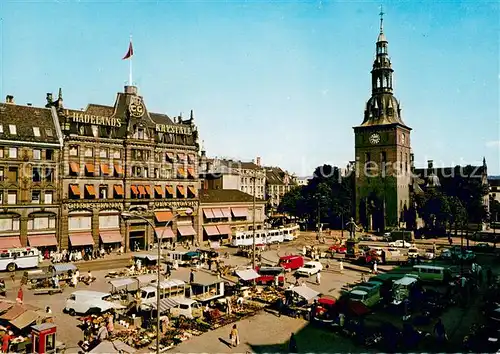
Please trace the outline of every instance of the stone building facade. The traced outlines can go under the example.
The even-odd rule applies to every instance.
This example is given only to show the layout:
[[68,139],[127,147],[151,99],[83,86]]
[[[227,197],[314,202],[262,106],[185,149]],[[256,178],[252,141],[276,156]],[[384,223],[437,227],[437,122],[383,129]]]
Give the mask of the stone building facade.
[[57,227],[60,219],[59,170],[58,163],[62,146],[62,141],[57,120],[57,111],[53,108],[40,108],[29,105],[19,105],[15,103],[14,97],[9,95],[4,103],[0,103],[0,248],[6,248],[26,246],[44,246],[53,247],[57,246]]

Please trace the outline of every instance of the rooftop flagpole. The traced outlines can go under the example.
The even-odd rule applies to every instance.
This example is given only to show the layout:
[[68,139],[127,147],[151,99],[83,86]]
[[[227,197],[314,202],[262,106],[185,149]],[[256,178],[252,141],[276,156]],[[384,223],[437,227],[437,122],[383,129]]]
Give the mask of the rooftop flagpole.
[[132,40],[132,35],[130,35],[130,39],[129,46],[128,50],[126,54],[122,59],[123,60],[129,60],[129,85],[131,86],[133,85],[132,80],[132,58],[134,53],[133,49]]

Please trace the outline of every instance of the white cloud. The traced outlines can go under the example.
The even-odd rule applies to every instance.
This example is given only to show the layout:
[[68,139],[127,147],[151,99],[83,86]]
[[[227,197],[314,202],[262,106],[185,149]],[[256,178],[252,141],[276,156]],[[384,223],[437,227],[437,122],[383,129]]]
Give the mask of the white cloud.
[[496,140],[494,141],[490,141],[486,143],[486,146],[489,147],[500,147],[500,140]]

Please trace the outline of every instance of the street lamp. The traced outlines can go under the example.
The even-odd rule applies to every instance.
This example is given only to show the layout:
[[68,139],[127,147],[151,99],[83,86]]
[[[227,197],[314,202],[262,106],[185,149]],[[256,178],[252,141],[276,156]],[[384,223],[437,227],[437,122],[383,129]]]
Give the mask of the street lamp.
[[[167,228],[180,214],[178,213],[174,214],[172,218],[168,220],[160,235],[156,231],[154,224],[149,220],[143,216],[130,212],[123,212],[120,214],[123,219],[137,218],[144,221],[151,226],[154,231],[157,238],[158,249],[157,254],[158,259],[157,260],[157,310],[156,347],[156,353],[159,354],[160,352],[160,296],[161,288],[160,284],[161,280],[161,243],[163,239],[164,233]],[[193,211],[189,208],[184,212],[188,215],[191,215]]]
[[253,224],[252,229],[252,269],[256,269],[256,219],[256,186],[257,170],[255,170],[253,178],[253,194],[252,205],[253,209],[252,224]]

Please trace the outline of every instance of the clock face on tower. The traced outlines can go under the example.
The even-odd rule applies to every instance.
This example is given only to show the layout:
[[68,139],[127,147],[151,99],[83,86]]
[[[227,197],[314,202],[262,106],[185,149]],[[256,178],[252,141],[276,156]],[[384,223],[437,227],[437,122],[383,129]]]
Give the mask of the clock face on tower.
[[375,134],[370,135],[369,140],[370,143],[374,145],[380,143],[380,135],[377,133],[373,133]]

